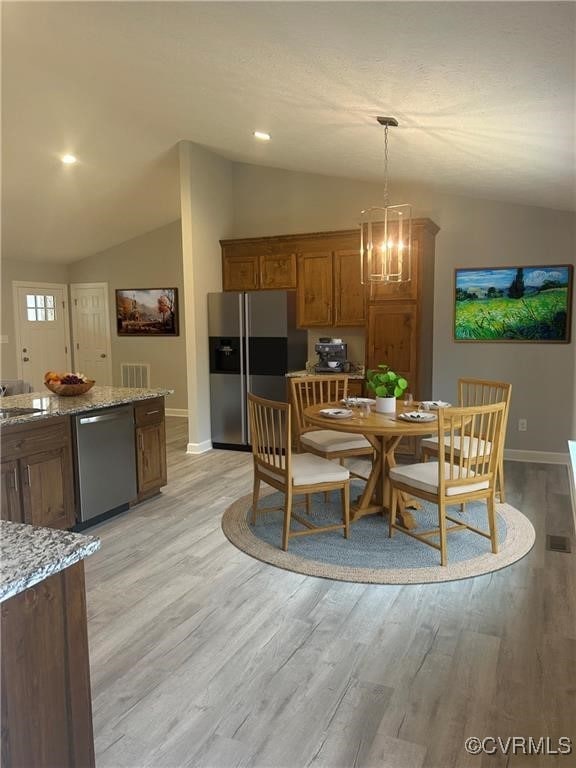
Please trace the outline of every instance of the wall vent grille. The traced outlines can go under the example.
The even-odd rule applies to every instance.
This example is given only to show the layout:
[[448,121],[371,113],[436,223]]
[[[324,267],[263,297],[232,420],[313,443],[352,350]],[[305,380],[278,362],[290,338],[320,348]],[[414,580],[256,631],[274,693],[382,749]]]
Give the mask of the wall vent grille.
[[553,535],[548,534],[546,538],[546,548],[551,551],[566,553],[571,553],[571,545],[570,540],[567,536]]
[[121,381],[123,387],[136,388],[150,388],[150,363],[121,363]]

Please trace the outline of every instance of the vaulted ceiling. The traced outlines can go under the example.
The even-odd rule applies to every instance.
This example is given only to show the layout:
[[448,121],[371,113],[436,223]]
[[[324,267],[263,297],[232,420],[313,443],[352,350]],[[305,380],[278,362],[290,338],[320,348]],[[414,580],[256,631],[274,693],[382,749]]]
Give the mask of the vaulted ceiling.
[[[374,116],[393,114],[401,124],[391,136],[391,178],[434,184],[447,192],[560,209],[575,208],[575,3],[562,2],[4,2],[2,9],[2,69],[3,255],[30,260],[75,261],[179,217],[177,141],[195,141],[232,160],[302,171],[378,181],[383,175],[382,131]],[[272,133],[272,142],[258,144],[251,134],[256,128]],[[59,157],[70,151],[80,160],[75,166],[63,166]]]

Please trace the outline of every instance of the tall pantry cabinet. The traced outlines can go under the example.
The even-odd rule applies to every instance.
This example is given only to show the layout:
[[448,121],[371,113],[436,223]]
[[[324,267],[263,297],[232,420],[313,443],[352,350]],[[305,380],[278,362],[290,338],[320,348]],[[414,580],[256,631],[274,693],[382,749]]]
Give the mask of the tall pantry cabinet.
[[368,368],[373,368],[382,363],[389,365],[394,371],[405,376],[409,383],[409,391],[414,394],[415,399],[429,399],[433,398],[432,385],[435,237],[440,228],[429,219],[415,219],[412,223],[412,258],[411,280],[405,283],[372,283],[367,286],[367,313],[366,364]]

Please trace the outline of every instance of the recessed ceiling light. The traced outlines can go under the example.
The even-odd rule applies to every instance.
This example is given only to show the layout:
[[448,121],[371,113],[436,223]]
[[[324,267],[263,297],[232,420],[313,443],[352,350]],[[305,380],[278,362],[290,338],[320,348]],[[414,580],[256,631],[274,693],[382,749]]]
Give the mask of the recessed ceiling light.
[[77,162],[77,158],[74,155],[70,154],[65,154],[61,159],[62,163],[67,164],[73,164]]
[[254,134],[253,134],[255,138],[264,141],[270,141],[271,137],[269,133],[258,131],[254,131]]

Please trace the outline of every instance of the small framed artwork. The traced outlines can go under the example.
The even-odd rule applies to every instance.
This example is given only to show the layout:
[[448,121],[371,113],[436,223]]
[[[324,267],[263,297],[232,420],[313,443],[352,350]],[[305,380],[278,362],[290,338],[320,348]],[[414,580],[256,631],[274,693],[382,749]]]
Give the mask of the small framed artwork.
[[456,268],[455,273],[454,336],[458,342],[515,342],[570,343],[571,312],[573,285],[573,267],[569,265],[540,266],[481,268]]
[[179,336],[178,315],[177,288],[158,288],[156,289],[116,289],[116,305],[117,331],[119,336],[144,336],[148,337],[165,336]]

